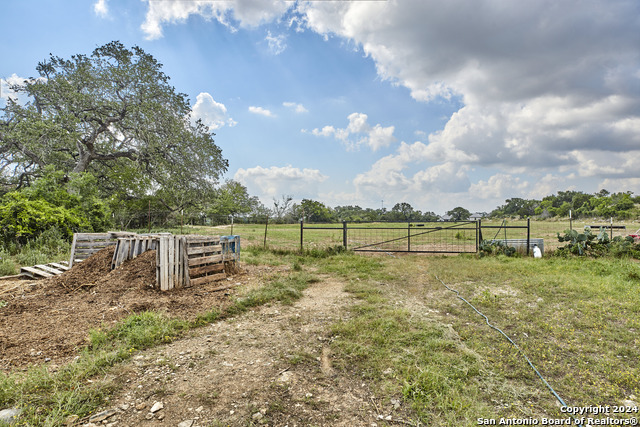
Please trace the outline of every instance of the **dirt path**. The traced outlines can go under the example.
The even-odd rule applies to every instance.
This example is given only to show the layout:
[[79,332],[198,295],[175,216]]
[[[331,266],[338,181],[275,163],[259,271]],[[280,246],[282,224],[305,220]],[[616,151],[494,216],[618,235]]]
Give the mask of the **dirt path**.
[[273,305],[262,307],[226,321],[215,323],[196,331],[197,335],[140,354],[120,373],[126,380],[125,388],[116,395],[102,416],[87,421],[109,426],[178,426],[182,427],[267,425],[278,426],[369,426],[382,425],[378,411],[385,411],[372,397],[368,386],[356,378],[344,377],[332,368],[328,326],[347,314],[345,307],[355,302],[343,289],[343,285],[333,279],[325,277],[305,291],[304,297],[292,306]]

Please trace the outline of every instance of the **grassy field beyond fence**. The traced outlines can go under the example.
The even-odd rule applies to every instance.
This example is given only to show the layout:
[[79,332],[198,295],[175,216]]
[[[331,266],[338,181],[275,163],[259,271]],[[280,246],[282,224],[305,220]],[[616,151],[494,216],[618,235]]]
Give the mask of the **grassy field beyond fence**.
[[[530,238],[544,238],[544,251],[553,251],[564,244],[558,241],[557,233],[562,234],[571,227],[576,230],[582,232],[585,226],[608,226],[611,222],[597,219],[589,220],[572,220],[530,220],[531,227]],[[223,235],[236,234],[241,236],[243,246],[263,246],[265,242],[265,224],[235,224],[212,227],[202,226],[184,227],[183,232],[194,234],[218,234]],[[271,248],[293,250],[300,248],[300,224],[268,224],[266,228],[266,246]],[[343,245],[342,223],[331,224],[306,224],[305,227],[318,227],[337,228],[333,230],[320,230],[304,229],[304,249],[315,249]],[[483,239],[505,239],[505,231],[507,239],[526,239],[527,235],[526,229],[496,228],[483,228]],[[613,236],[625,236],[636,232],[640,227],[640,223],[636,221],[614,221],[613,226],[624,226],[626,229],[613,229]],[[354,228],[397,227],[400,233],[407,228],[407,223],[349,223],[348,226]],[[523,227],[527,225],[527,220],[504,220],[497,219],[491,220],[483,219],[481,223],[486,226],[496,227],[504,224],[508,227],[513,226]],[[462,239],[475,239],[475,231],[464,230]],[[431,227],[438,225],[446,227],[452,223],[426,223]],[[355,242],[351,240],[354,230],[349,231],[349,247],[352,248]],[[412,233],[420,233],[420,228],[414,227]],[[180,233],[179,229],[172,229],[171,232]],[[453,240],[455,233],[447,238]]]

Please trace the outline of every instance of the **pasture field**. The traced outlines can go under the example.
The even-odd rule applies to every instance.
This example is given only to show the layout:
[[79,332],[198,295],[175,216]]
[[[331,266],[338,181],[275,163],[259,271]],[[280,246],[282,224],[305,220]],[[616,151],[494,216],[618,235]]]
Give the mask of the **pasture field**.
[[[562,246],[557,237],[557,233],[562,234],[571,227],[576,230],[582,232],[585,226],[605,226],[611,223],[607,221],[582,219],[573,221],[565,220],[531,220],[530,238],[543,238],[545,250],[550,251]],[[193,234],[234,234],[241,235],[244,246],[265,246],[265,224],[235,224],[212,227],[204,226],[185,226],[182,232]],[[304,249],[316,249],[343,245],[342,223],[333,224],[305,224],[305,227],[320,227],[335,228],[335,230],[304,230]],[[267,229],[266,246],[271,248],[295,250],[300,248],[300,224],[268,224]],[[482,228],[482,239],[526,239],[526,228],[496,228],[504,224],[509,227],[526,227],[527,220],[490,220],[484,219],[481,226],[493,228]],[[354,237],[356,232],[353,228],[363,229],[381,227],[397,228],[399,232],[377,232],[381,240],[406,236],[407,223],[349,223],[349,238],[348,245],[350,249],[358,243]],[[611,236],[625,236],[636,232],[640,227],[640,221],[614,221],[613,226],[624,226],[626,229],[614,229]],[[466,230],[457,235],[456,229],[452,228],[444,237],[446,244],[459,244],[461,240],[475,240],[475,232]],[[450,227],[452,223],[422,223],[429,227]],[[412,234],[421,233],[420,227],[413,227]],[[180,234],[180,229],[170,229],[172,233]],[[362,235],[362,231],[357,229],[358,235]]]

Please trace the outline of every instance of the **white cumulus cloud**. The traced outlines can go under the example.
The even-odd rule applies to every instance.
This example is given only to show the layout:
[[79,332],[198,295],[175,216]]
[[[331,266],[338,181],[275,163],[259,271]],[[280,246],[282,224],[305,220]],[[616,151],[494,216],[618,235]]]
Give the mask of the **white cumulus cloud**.
[[283,52],[287,48],[286,41],[286,36],[282,34],[278,35],[272,35],[271,31],[268,31],[267,35],[265,39],[268,45],[270,52],[275,55],[278,55]]
[[237,123],[233,119],[228,116],[227,110],[224,104],[215,101],[211,94],[203,92],[197,96],[195,105],[192,108],[192,114],[194,118],[202,120],[203,124],[214,130],[226,126],[233,126]]
[[372,126],[368,124],[368,116],[363,113],[353,113],[348,116],[349,123],[346,128],[336,128],[330,125],[325,126],[321,129],[317,128],[313,129],[310,133],[316,136],[333,137],[343,142],[346,146],[348,150],[356,150],[362,146],[366,146],[375,151],[383,147],[387,147],[397,140],[393,135],[395,126],[383,127],[379,124]]
[[107,0],[97,0],[94,4],[94,13],[98,16],[103,18],[108,16],[109,11],[107,3]]
[[237,25],[244,28],[253,27],[270,22],[278,18],[291,7],[291,3],[284,0],[240,0],[218,1],[197,1],[169,0],[157,1],[147,0],[148,6],[145,21],[140,27],[148,39],[156,39],[162,37],[162,29],[164,25],[184,22],[192,15],[199,15],[208,20],[215,20],[235,31]]
[[267,117],[275,117],[274,113],[273,113],[269,110],[262,107],[256,106],[249,106],[248,109],[249,112]]
[[292,195],[295,199],[299,199],[307,197],[314,197],[317,195],[318,185],[328,178],[318,170],[306,168],[302,169],[287,165],[289,166],[279,167],[274,166],[266,168],[261,166],[246,169],[240,168],[235,174],[233,179],[246,186],[251,194],[257,194],[268,205],[273,197],[278,197],[283,194]]
[[283,106],[284,106],[291,109],[297,113],[306,113],[309,111],[301,104],[300,104],[292,102],[283,102]]

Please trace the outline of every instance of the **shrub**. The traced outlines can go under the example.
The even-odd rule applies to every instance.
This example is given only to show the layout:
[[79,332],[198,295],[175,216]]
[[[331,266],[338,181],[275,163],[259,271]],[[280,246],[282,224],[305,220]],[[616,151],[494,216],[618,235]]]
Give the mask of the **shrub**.
[[478,253],[480,257],[492,255],[498,255],[515,256],[517,253],[516,248],[508,246],[502,241],[498,240],[483,240],[480,244],[478,248]]

